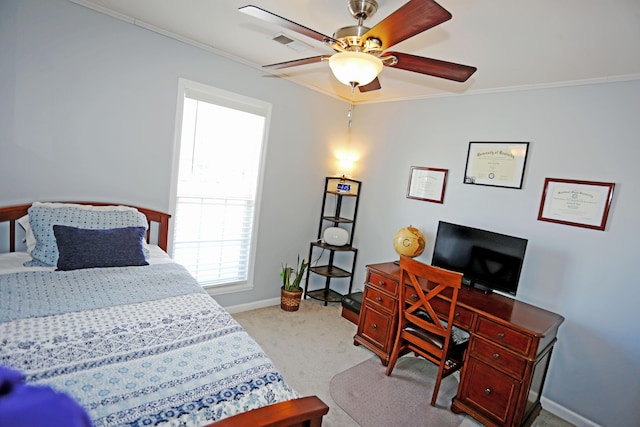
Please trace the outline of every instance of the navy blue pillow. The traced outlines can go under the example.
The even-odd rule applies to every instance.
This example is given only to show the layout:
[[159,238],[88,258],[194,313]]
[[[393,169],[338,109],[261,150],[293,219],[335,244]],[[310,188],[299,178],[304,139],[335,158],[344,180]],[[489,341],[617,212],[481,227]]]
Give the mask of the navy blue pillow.
[[57,269],[63,271],[87,268],[137,266],[148,265],[143,249],[143,241],[146,231],[145,227],[128,227],[102,230],[86,229],[61,225],[52,225],[59,253]]

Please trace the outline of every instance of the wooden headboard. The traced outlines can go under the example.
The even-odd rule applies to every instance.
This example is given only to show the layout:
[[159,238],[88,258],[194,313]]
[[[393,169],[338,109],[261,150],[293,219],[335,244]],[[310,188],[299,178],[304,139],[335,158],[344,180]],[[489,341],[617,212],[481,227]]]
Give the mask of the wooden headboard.
[[[157,224],[157,245],[166,252],[168,243],[168,234],[169,220],[171,215],[167,213],[139,207],[126,205],[135,208],[146,216],[149,226],[146,238],[148,243],[150,241],[152,224],[153,223]],[[17,220],[28,213],[28,210],[31,204],[18,205],[5,207],[0,207],[0,223],[9,222],[9,248],[10,252],[15,252],[16,238],[16,228],[18,225]],[[101,206],[112,205],[119,205],[115,203],[91,202],[64,202],[69,203],[88,205]],[[7,239],[3,235],[2,239]]]

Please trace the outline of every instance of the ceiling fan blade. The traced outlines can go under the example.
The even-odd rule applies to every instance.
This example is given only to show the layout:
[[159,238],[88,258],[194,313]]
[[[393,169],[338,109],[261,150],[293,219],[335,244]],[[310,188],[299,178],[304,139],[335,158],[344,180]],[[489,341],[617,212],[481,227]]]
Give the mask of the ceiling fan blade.
[[404,53],[394,52],[385,52],[382,57],[394,56],[397,60],[396,64],[388,66],[414,72],[442,78],[459,82],[465,82],[478,68],[470,66],[439,60],[417,56]]
[[310,57],[306,58],[293,60],[279,63],[264,65],[263,68],[279,69],[302,65],[326,61],[332,56],[322,55],[320,56]]
[[252,5],[248,5],[239,8],[238,10],[243,13],[273,24],[280,26],[324,43],[328,42],[342,44],[342,43],[333,38],[285,18],[268,11]]
[[379,39],[382,43],[382,51],[402,41],[451,19],[452,15],[445,9],[433,0],[411,0],[405,4],[368,31],[362,36],[362,40],[373,38]]
[[376,77],[374,80],[366,85],[358,86],[359,91],[365,93],[363,92],[367,92],[381,89],[381,86],[378,78]]

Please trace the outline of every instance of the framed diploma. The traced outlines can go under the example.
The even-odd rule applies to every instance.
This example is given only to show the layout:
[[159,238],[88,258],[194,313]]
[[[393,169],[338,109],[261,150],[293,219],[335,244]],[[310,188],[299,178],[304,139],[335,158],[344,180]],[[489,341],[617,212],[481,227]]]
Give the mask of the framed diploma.
[[538,215],[539,220],[600,230],[604,230],[612,200],[615,183],[546,178]]
[[407,198],[415,199],[437,203],[443,203],[444,194],[448,170],[446,169],[429,168],[412,166],[410,170],[410,174],[407,192]]
[[470,142],[469,147],[463,183],[521,189],[529,142]]

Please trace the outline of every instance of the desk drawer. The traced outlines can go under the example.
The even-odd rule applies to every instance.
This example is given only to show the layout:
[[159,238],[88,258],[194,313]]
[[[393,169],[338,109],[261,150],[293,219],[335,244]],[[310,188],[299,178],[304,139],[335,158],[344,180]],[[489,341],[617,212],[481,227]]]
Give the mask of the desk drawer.
[[533,337],[527,335],[482,317],[479,317],[476,331],[477,335],[484,337],[493,342],[506,346],[523,354],[528,355],[531,349]]
[[368,283],[374,287],[387,292],[394,296],[398,296],[398,283],[383,276],[373,272],[371,272],[368,279]]
[[[456,309],[454,315],[454,324],[466,330],[470,330],[473,318],[473,313],[470,311],[456,304]],[[446,317],[448,315],[451,304],[450,302],[442,299],[436,298],[432,304],[435,310],[440,314]]]
[[521,385],[520,382],[501,372],[473,357],[469,357],[467,364],[464,368],[468,377],[467,384],[464,394],[461,398],[469,404],[477,408],[499,425],[510,425],[513,417],[513,413]]
[[484,360],[492,366],[511,373],[520,378],[523,376],[526,368],[526,360],[511,353],[500,346],[491,343],[480,338],[475,338],[471,340],[470,349],[474,356]]
[[[454,316],[454,324],[468,331],[471,327],[473,319],[473,313],[457,304]],[[440,316],[446,320],[450,306],[450,302],[436,297],[432,302],[433,307]],[[405,284],[405,301],[411,303],[415,302],[418,299],[414,289],[411,285]]]
[[376,310],[375,307],[365,303],[362,308],[362,312],[360,316],[360,323],[361,327],[359,327],[358,334],[375,346],[386,352],[390,350],[390,345],[393,344],[389,342],[390,332],[393,325],[393,316],[389,314]]
[[396,299],[370,286],[365,286],[365,291],[364,295],[365,299],[382,306],[389,310],[393,313]]

